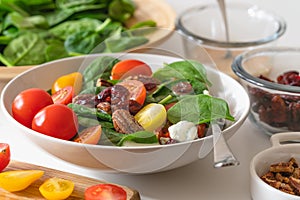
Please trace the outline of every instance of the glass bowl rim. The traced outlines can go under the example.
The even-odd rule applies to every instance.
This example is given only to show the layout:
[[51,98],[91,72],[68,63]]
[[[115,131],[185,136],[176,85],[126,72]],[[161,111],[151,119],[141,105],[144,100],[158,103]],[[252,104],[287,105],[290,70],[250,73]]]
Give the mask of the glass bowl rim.
[[252,4],[237,2],[230,2],[226,5],[229,6],[237,6],[243,8],[248,8],[255,7],[255,9],[263,12],[267,15],[272,17],[278,24],[278,28],[275,32],[268,36],[261,39],[251,41],[243,42],[231,42],[221,41],[210,39],[209,38],[200,36],[193,33],[187,29],[186,28],[182,20],[183,17],[188,14],[201,10],[208,8],[212,8],[217,7],[217,4],[214,4],[210,3],[190,8],[189,8],[177,16],[175,23],[175,29],[181,34],[192,40],[199,42],[204,45],[226,48],[239,48],[244,47],[256,46],[268,43],[274,41],[282,36],[286,31],[286,26],[287,28],[286,22],[282,17],[276,14],[265,9],[260,8],[257,6]]
[[296,93],[300,93],[300,88],[299,86],[295,86],[285,85],[273,82],[267,81],[251,75],[243,68],[243,63],[245,60],[249,60],[254,57],[258,55],[266,55],[276,53],[285,53],[290,52],[299,53],[300,55],[300,48],[296,47],[286,47],[280,46],[282,47],[267,47],[254,49],[240,54],[236,57],[234,59],[231,67],[234,73],[241,79],[247,82],[262,88],[266,88],[279,91],[286,92]]

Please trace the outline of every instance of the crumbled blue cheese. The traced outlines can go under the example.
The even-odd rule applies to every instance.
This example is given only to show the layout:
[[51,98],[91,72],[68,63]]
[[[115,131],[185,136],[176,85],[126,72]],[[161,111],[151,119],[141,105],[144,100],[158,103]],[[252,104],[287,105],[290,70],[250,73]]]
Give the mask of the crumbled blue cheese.
[[169,127],[168,130],[171,138],[177,141],[182,142],[194,140],[194,139],[198,138],[197,129],[197,128],[194,123],[186,121],[181,121]]

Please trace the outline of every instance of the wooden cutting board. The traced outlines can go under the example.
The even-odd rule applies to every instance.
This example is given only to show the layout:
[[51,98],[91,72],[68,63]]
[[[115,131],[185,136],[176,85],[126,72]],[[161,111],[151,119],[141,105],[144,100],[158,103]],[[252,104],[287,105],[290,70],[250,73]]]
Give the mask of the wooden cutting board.
[[[84,192],[87,187],[98,184],[103,183],[109,183],[107,182],[98,180],[78,175],[57,170],[31,164],[17,161],[11,161],[9,165],[4,171],[13,170],[27,169],[36,170],[42,170],[46,173],[38,180],[34,182],[34,183],[24,190],[19,192],[10,193],[0,188],[0,199],[9,200],[25,200],[29,199],[30,200],[34,199],[36,200],[40,200],[44,199],[40,193],[38,187],[47,179],[53,177],[57,177],[67,179],[73,181],[75,185],[74,191],[68,199],[69,200],[84,200]],[[140,196],[138,191],[128,187],[119,185],[121,187],[127,192],[127,200],[140,200]]]

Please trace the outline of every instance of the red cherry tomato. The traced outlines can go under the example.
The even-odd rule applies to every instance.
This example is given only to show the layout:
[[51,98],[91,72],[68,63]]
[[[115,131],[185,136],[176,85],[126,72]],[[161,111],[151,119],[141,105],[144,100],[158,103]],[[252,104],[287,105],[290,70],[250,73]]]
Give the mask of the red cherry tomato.
[[55,103],[64,104],[66,105],[72,102],[72,99],[74,95],[74,90],[72,86],[67,86],[59,90],[53,94],[52,93],[52,98],[54,102]]
[[32,120],[33,118],[39,110],[49,105],[53,104],[53,101],[50,95],[44,90],[37,88],[32,88],[23,91],[18,94],[15,98],[12,104],[12,114],[15,120],[27,127],[31,129]]
[[127,80],[123,81],[118,83],[118,84],[123,86],[123,87],[127,88],[127,89],[130,93],[130,100],[131,100],[135,101],[141,105],[143,105],[146,98],[146,89],[143,83],[139,81],[135,80]]
[[0,143],[0,172],[4,170],[6,168],[10,161],[10,149],[9,144],[5,143]]
[[99,184],[88,187],[85,191],[85,200],[125,200],[127,199],[127,195],[126,191],[122,188],[116,185],[110,184]]
[[114,80],[118,80],[122,78],[123,79],[129,76],[138,75],[145,75],[150,76],[152,75],[152,71],[149,65],[141,61],[132,59],[126,59],[128,60],[123,60],[115,64],[111,72],[111,78]]
[[78,128],[78,120],[76,115],[73,110],[66,106],[67,105],[59,104],[53,104],[44,108],[37,113],[33,119],[32,124],[32,129],[43,134],[57,138],[65,140],[68,140],[75,136],[77,132]]
[[74,141],[79,143],[90,144],[97,144],[100,139],[102,131],[101,125],[99,125],[95,126],[89,127],[81,131],[75,139],[74,137]]

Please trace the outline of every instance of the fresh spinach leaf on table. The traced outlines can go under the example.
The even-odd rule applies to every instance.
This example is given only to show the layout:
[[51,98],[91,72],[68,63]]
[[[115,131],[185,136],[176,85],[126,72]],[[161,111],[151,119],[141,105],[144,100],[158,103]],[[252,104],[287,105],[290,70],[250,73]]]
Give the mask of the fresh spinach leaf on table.
[[47,44],[38,34],[34,33],[27,33],[20,36],[14,40],[10,42],[6,48],[4,50],[3,54],[0,58],[1,62],[5,63],[7,66],[26,65],[33,65],[36,63],[41,63],[46,62],[45,54],[44,53],[47,46]]
[[[129,30],[130,27],[126,27],[125,23],[133,14],[136,8],[134,2],[130,0],[38,0],[34,1],[20,0],[4,0],[0,2],[0,21],[1,25],[0,32],[0,60],[2,65],[14,66],[21,65],[34,65],[39,64],[60,58],[91,53],[114,52],[119,52],[148,42],[144,35],[129,34],[124,36],[121,33]],[[151,20],[144,23],[140,22],[135,27],[152,27],[157,24]],[[37,40],[41,42],[36,48],[32,46]],[[33,34],[32,42],[28,43],[30,39],[28,34]],[[105,43],[106,38],[113,38]],[[39,50],[43,45],[46,50]],[[124,42],[121,37],[125,37]],[[53,44],[48,42],[55,41]],[[33,60],[28,59],[32,56]]]

